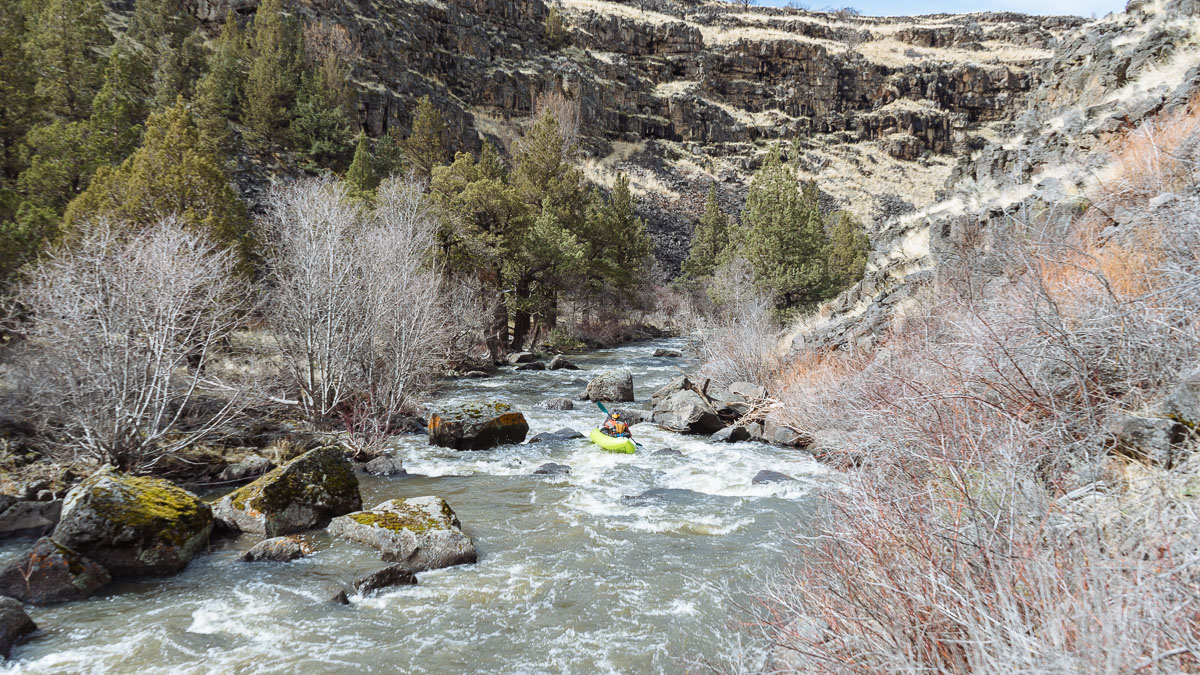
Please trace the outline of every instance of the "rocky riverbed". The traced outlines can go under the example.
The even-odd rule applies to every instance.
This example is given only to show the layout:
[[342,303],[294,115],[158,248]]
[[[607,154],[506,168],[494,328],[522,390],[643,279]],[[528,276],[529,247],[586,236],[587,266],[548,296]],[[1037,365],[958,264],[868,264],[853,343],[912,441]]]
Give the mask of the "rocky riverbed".
[[[388,500],[432,496],[443,498],[473,546],[477,562],[418,572],[415,586],[403,568],[362,580],[381,589],[363,592],[354,581],[390,567],[377,547],[322,529],[305,531],[260,548],[253,560],[277,550],[292,562],[242,562],[242,556],[266,537],[255,534],[213,539],[211,550],[200,552],[181,573],[165,577],[116,579],[89,599],[27,609],[40,630],[15,648],[3,672],[268,671],[359,672],[372,669],[436,672],[491,670],[609,672],[678,670],[699,659],[719,659],[732,647],[741,617],[730,601],[755,595],[764,577],[780,572],[794,560],[792,536],[804,533],[821,508],[817,489],[834,477],[801,451],[753,442],[713,442],[705,435],[679,435],[642,422],[633,428],[644,449],[633,456],[603,453],[583,439],[553,433],[539,441],[468,452],[431,445],[424,433],[396,437],[391,459],[402,461],[407,475],[357,474],[363,509],[378,511]],[[578,400],[590,378],[603,371],[625,368],[634,378],[634,406],[649,410],[651,394],[694,365],[654,351],[680,349],[678,341],[662,340],[570,357],[582,370],[503,370],[494,377],[455,380],[434,407],[498,398],[524,414],[532,435],[567,428],[585,432],[602,419],[594,404]],[[31,549],[33,537],[0,540],[0,567]],[[573,399],[573,410],[554,410],[537,403],[552,398]],[[765,470],[773,471],[772,480],[755,479]],[[329,601],[344,592],[348,605]]]

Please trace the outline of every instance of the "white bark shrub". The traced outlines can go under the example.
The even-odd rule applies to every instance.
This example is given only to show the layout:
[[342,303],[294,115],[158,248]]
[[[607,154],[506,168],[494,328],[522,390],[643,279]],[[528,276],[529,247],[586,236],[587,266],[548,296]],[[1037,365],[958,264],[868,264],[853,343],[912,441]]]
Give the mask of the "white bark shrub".
[[409,405],[426,392],[448,349],[465,332],[458,329],[470,316],[459,306],[463,296],[445,285],[432,257],[437,224],[430,213],[419,182],[393,178],[380,186],[374,209],[351,197],[344,185],[330,180],[312,180],[278,187],[270,197],[270,239],[274,247],[267,252],[269,298],[266,314],[290,383],[305,414],[314,425],[329,429],[343,424],[355,449],[370,454],[392,433]]
[[[22,338],[14,363],[31,417],[42,424],[58,453],[72,459],[111,464],[127,471],[149,472],[162,458],[203,440],[240,408],[241,392],[208,379],[204,366],[251,303],[245,280],[235,276],[236,255],[172,220],[136,230],[107,222],[83,225],[75,242],[52,253],[31,270],[15,298],[28,317],[17,326]],[[195,415],[191,406],[206,398],[203,414]]]

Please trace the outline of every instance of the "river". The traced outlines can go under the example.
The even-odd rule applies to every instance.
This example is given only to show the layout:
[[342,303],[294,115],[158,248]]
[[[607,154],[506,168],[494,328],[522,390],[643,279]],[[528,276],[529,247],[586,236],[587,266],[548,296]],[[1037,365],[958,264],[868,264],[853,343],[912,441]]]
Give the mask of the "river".
[[[768,578],[795,563],[793,536],[810,531],[819,505],[819,489],[833,476],[801,452],[752,443],[713,444],[641,424],[632,429],[647,450],[631,456],[603,453],[585,439],[511,446],[478,453],[430,447],[420,434],[395,438],[394,447],[410,475],[394,477],[360,476],[364,507],[390,499],[433,494],[446,498],[479,549],[479,563],[421,573],[418,586],[395,589],[342,606],[324,602],[334,588],[384,566],[374,551],[315,531],[316,554],[293,563],[242,563],[236,558],[258,538],[220,540],[175,577],[114,584],[93,599],[30,611],[41,630],[0,667],[0,672],[59,673],[102,672],[241,673],[680,672],[699,662],[725,659],[746,616],[735,608]],[[655,348],[681,348],[678,341],[661,339],[571,357],[583,371],[506,372],[494,378],[452,381],[434,405],[485,398],[505,400],[526,414],[532,434],[571,426],[585,433],[603,419],[593,404],[577,402],[575,411],[551,411],[534,405],[543,398],[578,395],[584,387],[574,382],[606,368],[627,367],[634,373],[636,397],[644,408],[652,391],[694,364],[685,359],[653,358]],[[796,482],[752,485],[752,477],[763,468],[790,474]],[[33,539],[0,541],[0,565],[29,547]],[[569,476],[535,476],[531,473],[546,461],[570,466]],[[666,446],[684,453],[679,457],[652,455]]]

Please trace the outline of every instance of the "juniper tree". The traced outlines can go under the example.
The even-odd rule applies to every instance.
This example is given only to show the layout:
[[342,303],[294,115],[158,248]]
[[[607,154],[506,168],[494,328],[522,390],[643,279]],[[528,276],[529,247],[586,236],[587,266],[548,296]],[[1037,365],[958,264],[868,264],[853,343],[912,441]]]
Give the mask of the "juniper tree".
[[685,276],[695,279],[712,276],[729,245],[729,220],[719,207],[715,182],[709,189],[704,213],[695,228],[687,259],[683,262],[682,271]]
[[374,162],[371,156],[366,134],[360,133],[353,160],[346,174],[345,178],[352,195],[358,197],[368,199],[372,196],[380,183],[380,179],[374,170]]
[[102,84],[104,63],[101,57],[113,40],[103,21],[105,10],[100,0],[48,0],[39,13],[25,44],[25,49],[37,78],[35,90],[49,113],[71,121],[80,121],[90,116],[92,99]]
[[197,85],[194,112],[197,125],[203,138],[218,155],[229,148],[230,140],[229,122],[238,116],[240,99],[245,81],[245,54],[244,39],[233,12],[229,12],[216,43],[216,49],[209,62],[209,71]]
[[[0,108],[0,192],[11,192],[15,185],[15,180],[24,166],[20,150],[21,141],[40,118],[39,106],[34,92],[37,80],[22,45],[27,38],[27,21],[24,13],[15,1],[7,0],[0,2],[0,101],[4,101]],[[4,200],[0,200],[0,221],[13,216],[14,210],[5,208]]]
[[593,234],[591,254],[593,280],[609,284],[618,291],[628,291],[634,289],[642,282],[650,260],[653,246],[646,232],[644,223],[636,214],[636,202],[629,188],[629,180],[625,174],[619,174],[608,198],[594,215],[595,220],[589,229]]
[[244,119],[254,139],[262,143],[278,142],[284,139],[284,131],[291,121],[293,105],[299,85],[302,66],[298,28],[295,20],[283,13],[282,0],[263,0],[256,12],[253,25],[252,52],[244,93]]
[[827,270],[828,295],[832,295],[853,284],[862,278],[869,251],[869,240],[861,224],[848,212],[840,211],[830,215],[830,219]]
[[418,177],[428,179],[431,175],[433,168],[445,163],[447,152],[447,128],[441,113],[432,103],[428,96],[423,96],[418,102],[414,113],[411,131],[403,145],[404,155],[407,164]]
[[[304,74],[296,104],[295,116],[291,123],[291,132],[297,148],[309,158],[313,168],[326,168],[343,162],[351,146],[352,139],[349,120],[344,111],[342,89],[349,71],[338,62],[336,55],[330,54],[321,70]],[[344,81],[340,88],[334,84],[339,78]]]

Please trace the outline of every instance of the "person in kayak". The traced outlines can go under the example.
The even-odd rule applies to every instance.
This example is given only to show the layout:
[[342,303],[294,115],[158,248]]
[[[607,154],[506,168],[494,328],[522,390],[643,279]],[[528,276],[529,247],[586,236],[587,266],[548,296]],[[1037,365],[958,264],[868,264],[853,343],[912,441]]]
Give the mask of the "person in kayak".
[[601,431],[608,436],[616,438],[632,438],[628,425],[621,420],[621,414],[617,411],[611,411],[601,429]]

